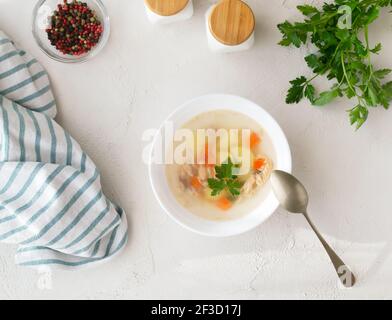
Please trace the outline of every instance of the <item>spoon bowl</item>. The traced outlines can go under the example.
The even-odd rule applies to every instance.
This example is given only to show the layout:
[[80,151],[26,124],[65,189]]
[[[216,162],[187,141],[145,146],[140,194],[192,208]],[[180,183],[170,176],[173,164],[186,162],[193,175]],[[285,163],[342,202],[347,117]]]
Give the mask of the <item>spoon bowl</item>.
[[271,183],[276,197],[283,207],[289,212],[294,213],[301,214],[306,211],[308,204],[308,194],[305,188],[301,182],[296,178],[290,174],[279,170],[275,170],[271,176]]

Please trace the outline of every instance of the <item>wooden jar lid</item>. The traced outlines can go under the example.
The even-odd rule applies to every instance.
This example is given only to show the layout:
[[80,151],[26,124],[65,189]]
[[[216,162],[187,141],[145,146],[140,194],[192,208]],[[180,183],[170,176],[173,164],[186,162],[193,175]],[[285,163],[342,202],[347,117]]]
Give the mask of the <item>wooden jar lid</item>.
[[218,41],[226,45],[238,45],[248,40],[254,31],[255,27],[255,18],[252,9],[247,4],[240,0],[221,0],[211,11],[209,19],[209,27],[212,34]]
[[176,14],[183,10],[187,5],[189,1],[190,0],[145,0],[145,2],[149,9],[155,13],[162,16],[171,16]]

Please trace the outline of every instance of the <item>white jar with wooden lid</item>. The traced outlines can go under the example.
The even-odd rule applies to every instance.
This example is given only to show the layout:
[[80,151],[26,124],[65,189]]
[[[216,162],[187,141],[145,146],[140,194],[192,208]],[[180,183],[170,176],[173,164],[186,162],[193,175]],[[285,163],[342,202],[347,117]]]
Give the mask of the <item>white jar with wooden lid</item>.
[[244,1],[238,0],[221,0],[209,9],[206,15],[207,36],[209,45],[212,50],[216,52],[236,52],[250,49],[254,43],[255,17],[251,8]]
[[164,24],[183,20],[187,20],[193,16],[193,5],[192,0],[144,0],[146,9],[147,15],[150,21],[155,24]]

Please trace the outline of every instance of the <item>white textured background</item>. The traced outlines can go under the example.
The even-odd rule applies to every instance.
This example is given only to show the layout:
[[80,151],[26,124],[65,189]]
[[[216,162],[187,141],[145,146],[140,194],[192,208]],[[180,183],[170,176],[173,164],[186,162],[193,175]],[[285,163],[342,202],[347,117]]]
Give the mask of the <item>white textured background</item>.
[[[257,17],[256,47],[247,53],[220,56],[212,54],[207,47],[204,26],[204,13],[214,0],[195,0],[195,17],[190,21],[162,27],[154,27],[146,20],[142,0],[104,0],[111,18],[112,34],[108,45],[96,59],[81,65],[67,65],[52,61],[39,50],[31,34],[31,13],[36,0],[0,0],[0,27],[40,60],[50,73],[59,105],[58,121],[79,141],[101,169],[107,194],[124,207],[130,221],[130,241],[124,252],[113,261],[98,268],[75,272],[57,272],[52,275],[51,289],[41,289],[46,276],[27,269],[15,267],[13,259],[15,248],[0,244],[0,299],[19,298],[89,298],[148,298],[289,299],[392,298],[392,258],[390,254],[392,246],[392,111],[372,110],[368,124],[356,134],[348,123],[346,111],[352,103],[345,101],[323,108],[310,107],[307,102],[293,106],[284,105],[284,96],[290,80],[300,74],[310,74],[302,58],[307,51],[282,48],[276,45],[280,37],[275,25],[287,18],[292,19],[300,17],[294,7],[303,1],[285,0],[248,0]],[[310,214],[336,250],[358,275],[358,286],[349,290],[340,288],[332,267],[318,241],[300,216],[290,216],[280,210],[263,225],[248,234],[227,239],[211,239],[192,234],[178,226],[163,213],[154,199],[148,182],[146,166],[141,161],[141,135],[144,129],[157,127],[172,110],[190,98],[207,93],[229,93],[241,95],[263,105],[279,122],[289,137],[294,159],[294,172],[307,185],[311,197]],[[386,11],[371,29],[371,42],[382,41],[385,49],[375,64],[382,66],[392,66],[391,17]]]

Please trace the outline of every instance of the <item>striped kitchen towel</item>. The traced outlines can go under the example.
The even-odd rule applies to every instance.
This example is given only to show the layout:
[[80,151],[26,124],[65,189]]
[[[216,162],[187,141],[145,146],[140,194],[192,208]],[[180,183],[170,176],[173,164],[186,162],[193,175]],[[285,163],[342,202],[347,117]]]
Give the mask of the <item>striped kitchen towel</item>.
[[35,267],[50,266],[74,268],[106,261],[120,251],[127,243],[127,221],[123,210],[107,199],[102,191],[99,172],[95,165],[72,137],[52,119],[56,114],[56,106],[47,74],[37,61],[15,45],[4,33],[0,31],[0,242],[18,245],[16,260],[18,265]]

